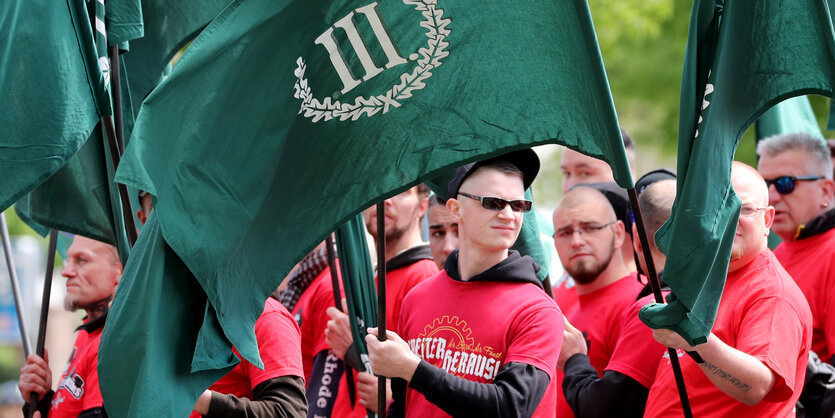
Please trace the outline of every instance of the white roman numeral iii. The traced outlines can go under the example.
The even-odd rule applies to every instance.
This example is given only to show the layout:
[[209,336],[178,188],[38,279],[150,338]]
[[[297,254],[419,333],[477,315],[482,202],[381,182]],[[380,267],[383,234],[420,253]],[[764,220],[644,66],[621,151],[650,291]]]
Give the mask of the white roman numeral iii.
[[360,84],[348,66],[342,53],[339,49],[333,34],[334,27],[342,29],[347,35],[351,45],[365,72],[362,81],[366,81],[384,71],[374,63],[366,45],[359,33],[353,19],[355,13],[364,14],[369,23],[388,60],[385,70],[407,62],[399,53],[382,21],[377,8],[379,3],[375,2],[352,11],[315,39],[315,43],[324,46],[329,54],[330,60],[343,84],[341,93],[345,94]]

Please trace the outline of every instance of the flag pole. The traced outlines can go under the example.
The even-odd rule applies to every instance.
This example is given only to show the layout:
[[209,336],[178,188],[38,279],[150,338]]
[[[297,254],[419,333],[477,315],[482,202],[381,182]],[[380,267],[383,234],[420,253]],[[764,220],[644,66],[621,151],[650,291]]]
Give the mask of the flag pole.
[[19,328],[20,328],[21,338],[25,356],[28,357],[32,350],[30,341],[23,313],[21,291],[20,293],[19,283],[11,251],[12,251],[7,223],[4,212],[0,212],[0,234],[2,234],[2,239],[7,267],[8,267],[11,284],[15,305]]
[[115,129],[120,157],[125,149],[123,116],[121,82],[119,56],[119,49],[118,45],[113,45],[108,48],[108,52],[110,63],[111,88],[115,123]]
[[[378,337],[378,341],[386,341],[386,331],[387,327],[386,320],[386,255],[385,222],[385,206],[384,202],[379,202],[376,207],[377,215],[377,273],[378,307],[377,311]],[[381,418],[386,418],[386,377],[378,374],[378,416]]]
[[[627,190],[632,211],[634,215],[639,238],[643,249],[643,253],[647,269],[648,279],[652,292],[657,303],[665,303],[659,280],[651,253],[649,242],[639,206],[637,193],[634,187]],[[675,349],[668,347],[668,352],[673,370],[680,399],[685,417],[689,418],[693,417],[685,384],[678,357]]]
[[[132,248],[138,238],[138,234],[132,211],[132,209],[127,188],[124,184],[116,183],[122,205],[122,212],[125,224],[125,228],[130,245]],[[118,145],[118,140],[112,116],[104,115],[102,119],[105,132],[106,142],[105,146],[109,149],[114,171],[115,172],[120,162],[121,156],[121,150]]]
[[[55,261],[55,256],[57,245],[58,231],[55,229],[50,229],[48,253],[47,256],[47,266],[45,276],[43,293],[40,316],[38,337],[36,349],[36,354],[43,359],[44,351],[45,339],[50,299],[51,295],[52,279]],[[31,418],[38,409],[38,394],[33,392],[31,396],[29,407],[29,415]]]
[[[336,254],[335,243],[332,234],[329,234],[325,244],[332,284],[335,306],[337,310],[342,311],[341,294],[339,283],[338,271],[336,263]],[[350,404],[353,409],[356,402],[356,392],[355,383],[353,377],[353,368],[345,362],[344,369],[346,377],[346,381],[349,397]]]

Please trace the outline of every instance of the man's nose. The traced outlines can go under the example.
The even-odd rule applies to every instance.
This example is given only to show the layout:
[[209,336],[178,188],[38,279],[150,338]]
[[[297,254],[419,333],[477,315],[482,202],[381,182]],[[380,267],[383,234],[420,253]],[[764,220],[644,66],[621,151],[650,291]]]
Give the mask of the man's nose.
[[782,195],[776,190],[776,185],[772,184],[768,186],[769,204],[771,206],[775,205],[774,204],[782,199]]

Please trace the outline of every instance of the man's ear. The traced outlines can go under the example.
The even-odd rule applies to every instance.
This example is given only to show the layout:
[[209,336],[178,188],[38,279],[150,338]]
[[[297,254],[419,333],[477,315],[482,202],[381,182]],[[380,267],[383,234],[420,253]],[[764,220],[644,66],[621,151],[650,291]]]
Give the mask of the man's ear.
[[625,226],[623,222],[618,220],[614,223],[615,239],[615,248],[621,248],[625,242],[626,238]]
[[764,215],[764,219],[766,231],[766,236],[767,236],[772,225],[774,220],[775,214],[775,210],[773,206],[768,206],[765,211]]
[[446,201],[446,207],[449,211],[456,223],[460,223],[461,218],[460,211],[461,210],[460,203],[457,199],[451,198]]

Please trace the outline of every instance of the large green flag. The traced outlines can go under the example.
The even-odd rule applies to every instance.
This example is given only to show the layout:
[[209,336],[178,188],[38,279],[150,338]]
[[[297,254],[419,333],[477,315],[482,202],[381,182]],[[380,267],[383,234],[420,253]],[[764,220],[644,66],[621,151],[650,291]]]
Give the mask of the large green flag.
[[806,94],[820,94],[832,97],[835,86],[835,39],[826,0],[696,0],[693,6],[683,75],[679,135],[677,195],[671,218],[657,233],[657,243],[668,256],[663,278],[671,286],[673,297],[668,305],[651,305],[641,310],[641,319],[651,327],[674,329],[691,344],[704,342],[712,327],[723,290],[740,204],[730,185],[731,164],[739,139],[749,125],[772,106],[790,97]]
[[[291,266],[336,227],[370,205],[460,164],[517,149],[554,141],[610,162],[622,187],[633,186],[587,3],[570,0],[535,0],[526,4],[465,1],[404,0],[387,2],[238,0],[231,3],[194,41],[169,77],[144,102],[116,180],[151,191],[163,236],[201,283],[225,335],[248,361],[260,365],[253,327],[264,301]],[[138,383],[102,374],[102,385],[119,391]],[[156,368],[152,358],[139,358],[134,367]],[[142,310],[129,315],[141,315],[159,302],[150,299]],[[120,316],[112,316],[107,326],[121,327]],[[148,276],[123,280],[162,281]],[[158,344],[150,339],[130,344]]]
[[0,24],[3,28],[3,51],[0,55],[0,122],[3,132],[0,142],[0,209],[5,209],[57,172],[80,148],[93,131],[100,118],[101,108],[106,105],[108,99],[104,88],[104,81],[98,66],[92,28],[88,18],[84,0],[37,0],[33,1],[9,0],[0,4]]

